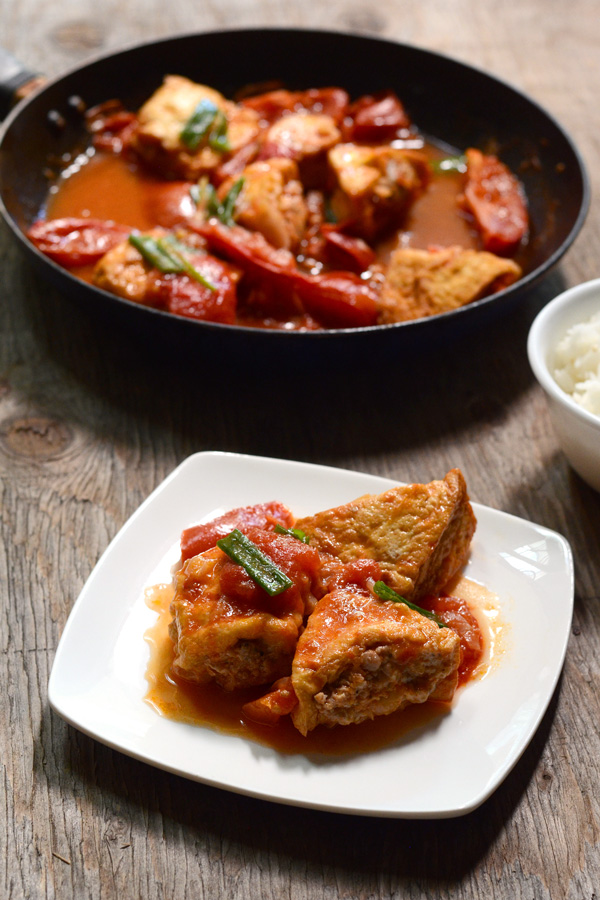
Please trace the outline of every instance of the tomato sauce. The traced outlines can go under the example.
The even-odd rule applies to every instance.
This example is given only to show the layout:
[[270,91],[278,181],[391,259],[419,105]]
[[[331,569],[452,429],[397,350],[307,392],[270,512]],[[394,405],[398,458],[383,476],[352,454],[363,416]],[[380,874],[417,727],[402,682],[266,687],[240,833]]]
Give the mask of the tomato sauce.
[[[282,753],[340,755],[371,752],[396,742],[442,716],[452,715],[452,704],[430,701],[356,725],[341,726],[330,729],[319,726],[305,738],[296,729],[286,715],[274,726],[261,725],[244,717],[242,706],[266,693],[264,687],[228,692],[214,685],[194,685],[179,678],[172,672],[173,646],[168,634],[168,626],[171,619],[169,608],[173,595],[173,585],[159,585],[146,591],[146,604],[158,614],[156,624],[144,635],[151,649],[146,675],[149,687],[145,700],[161,715],[171,719],[241,737],[269,746]],[[460,681],[463,686],[473,680],[483,679],[501,656],[506,628],[499,619],[496,596],[479,585],[460,577],[449,586],[449,592],[464,602],[476,617],[483,640],[482,653],[461,671]]]
[[[138,165],[119,155],[96,151],[86,163],[61,180],[49,196],[44,215],[45,219],[68,218],[90,218],[110,220],[145,232],[158,225],[168,229],[185,220],[194,210],[188,182],[166,181],[154,177]],[[377,256],[384,263],[395,246],[408,246],[425,249],[430,246],[450,246],[455,244],[474,249],[478,247],[478,236],[467,216],[460,213],[457,200],[462,190],[462,176],[454,171],[433,177],[425,192],[415,200],[408,215],[405,228],[380,245]],[[448,154],[428,143],[424,148],[430,159],[440,159]],[[91,274],[77,270],[79,276],[90,281]]]

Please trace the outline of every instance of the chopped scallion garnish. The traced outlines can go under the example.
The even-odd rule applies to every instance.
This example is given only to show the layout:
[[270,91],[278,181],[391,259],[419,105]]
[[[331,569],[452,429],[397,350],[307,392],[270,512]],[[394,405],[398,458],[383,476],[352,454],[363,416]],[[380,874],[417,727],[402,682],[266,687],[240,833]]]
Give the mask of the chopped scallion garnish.
[[215,285],[203,276],[201,272],[197,269],[186,259],[181,250],[185,247],[185,251],[192,252],[191,248],[187,248],[175,239],[169,236],[157,239],[149,235],[143,235],[131,234],[128,241],[137,249],[148,263],[165,274],[186,274],[213,292],[217,289]]
[[271,596],[276,596],[294,585],[290,578],[275,565],[250,539],[236,528],[231,533],[217,541],[217,546],[235,562],[242,566],[250,577]]
[[230,226],[234,224],[234,218],[233,214],[236,201],[244,185],[244,178],[240,177],[233,185],[228,192],[223,202],[220,206],[218,212],[215,213],[224,224]]
[[190,150],[196,150],[199,145],[210,129],[219,113],[218,107],[211,101],[207,99],[203,99],[197,105],[194,111],[186,122],[180,134],[180,138],[183,144]]
[[223,153],[228,152],[232,149],[228,139],[227,130],[227,120],[223,112],[219,111],[215,117],[213,126],[210,132],[208,140],[209,146],[214,150]]
[[286,535],[291,536],[304,543],[308,545],[310,541],[310,537],[305,534],[301,529],[291,528],[286,528],[280,524],[276,524],[273,530],[277,533]]
[[129,234],[129,243],[136,248],[148,263],[156,268],[160,271],[167,274],[181,272],[181,265],[175,260],[169,252],[161,247],[159,243],[154,237],[147,235]]
[[374,592],[380,599],[395,602],[400,602],[406,605],[411,609],[436,622],[440,628],[447,627],[443,621],[433,612],[422,608],[412,603],[404,598],[396,592],[383,581],[376,581],[373,588]]

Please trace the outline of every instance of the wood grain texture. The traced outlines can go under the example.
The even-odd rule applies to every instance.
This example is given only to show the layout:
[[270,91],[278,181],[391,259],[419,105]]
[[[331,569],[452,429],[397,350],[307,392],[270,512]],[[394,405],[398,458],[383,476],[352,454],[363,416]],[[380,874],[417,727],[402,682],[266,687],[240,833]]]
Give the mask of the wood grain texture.
[[[72,313],[66,302],[27,268],[3,227],[0,233],[0,684],[0,898],[106,899],[111,898],[315,900],[437,897],[441,900],[592,900],[600,895],[600,793],[597,788],[600,741],[600,498],[572,473],[556,445],[543,396],[531,376],[525,353],[526,332],[537,310],[562,288],[599,275],[600,233],[598,113],[600,20],[595,0],[499,4],[486,0],[407,0],[375,6],[362,0],[235,0],[118,2],[7,0],[0,5],[0,32],[4,45],[32,69],[56,75],[91,56],[138,40],[197,30],[261,25],[319,27],[373,34],[428,47],[487,70],[533,96],[571,132],[589,167],[594,198],[586,226],[562,264],[489,339],[466,340],[407,367],[387,365],[359,380],[331,370],[316,390],[308,373],[304,392],[265,377],[258,388],[273,401],[259,422],[244,402],[231,398],[231,378],[207,374],[201,382],[186,362],[148,352]],[[542,725],[519,763],[488,802],[466,818],[450,821],[403,821],[364,819],[290,808],[228,794],[152,769],[90,740],[61,721],[47,706],[47,683],[53,656],[73,602],[106,545],[144,498],[187,454],[204,449],[222,449],[332,464],[405,480],[428,480],[457,465],[465,472],[473,499],[557,529],[571,541],[576,563],[576,608],[565,670]]]

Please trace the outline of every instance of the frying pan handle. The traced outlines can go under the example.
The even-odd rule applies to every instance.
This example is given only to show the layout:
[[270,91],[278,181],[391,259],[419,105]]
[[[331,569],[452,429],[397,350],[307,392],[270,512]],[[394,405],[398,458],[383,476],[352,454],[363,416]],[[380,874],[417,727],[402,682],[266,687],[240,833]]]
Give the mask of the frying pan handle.
[[37,86],[40,77],[26,68],[9,52],[0,46],[0,120],[5,117],[14,103],[27,94],[27,85]]

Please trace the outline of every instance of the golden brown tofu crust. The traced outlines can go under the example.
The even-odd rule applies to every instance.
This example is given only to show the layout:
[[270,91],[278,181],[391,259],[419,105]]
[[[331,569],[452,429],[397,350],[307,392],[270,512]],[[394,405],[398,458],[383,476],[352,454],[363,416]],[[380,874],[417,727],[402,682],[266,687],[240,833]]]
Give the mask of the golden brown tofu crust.
[[143,258],[139,251],[126,240],[110,250],[99,260],[94,269],[92,280],[95,285],[116,295],[135,302],[143,303],[146,299],[152,276],[152,268]]
[[512,260],[500,257],[486,251],[466,250],[457,246],[433,251],[408,248],[400,248],[391,255],[379,301],[381,324],[414,320],[451,311],[504,288],[518,280],[522,273],[520,266]]
[[404,708],[407,704],[420,703],[430,698],[450,700],[456,688],[460,651],[459,636],[449,628],[441,628],[434,622],[403,604],[379,600],[367,592],[356,588],[345,588],[328,594],[318,602],[297,645],[292,671],[292,684],[299,703],[291,714],[296,728],[305,735],[318,725],[332,726],[357,723]]
[[228,100],[217,91],[204,85],[197,84],[182,76],[168,75],[160,87],[140,109],[138,115],[138,125],[132,139],[131,147],[152,169],[164,176],[195,180],[204,174],[210,174],[222,163],[225,154],[216,151],[203,140],[196,149],[191,150],[181,141],[181,132],[200,101],[209,100],[226,116],[228,142],[233,153],[257,138],[260,130],[259,117],[253,110],[242,107]]
[[379,562],[389,584],[402,595],[413,600],[421,596],[438,593],[465,564],[477,522],[468,499],[465,481],[459,469],[452,469],[443,480],[397,487],[378,495],[367,495],[345,505],[298,520],[297,527],[310,536],[312,546],[345,562],[361,559],[373,559]]
[[353,232],[363,237],[368,241],[374,240],[388,229],[399,226],[408,208],[427,183],[429,170],[425,156],[421,152],[385,146],[368,146],[346,143],[337,145],[329,151],[328,160],[335,177],[335,188],[331,201],[332,210],[338,221],[352,223]]
[[[274,158],[269,160],[252,163],[243,170],[241,176],[244,180],[242,190],[236,202],[235,217],[237,223],[251,230],[260,232],[275,247],[293,251],[297,249],[307,225],[308,212],[303,193],[303,188],[299,179],[298,166],[292,159]],[[233,180],[228,180],[220,189],[219,194],[226,194],[233,184]]]
[[227,557],[217,548],[188,559],[176,576],[176,591],[171,606],[172,620],[169,631],[175,647],[174,672],[186,680],[201,684],[214,681],[226,690],[265,684],[289,673],[304,613],[297,609],[278,616],[264,610],[249,607],[245,612],[232,605],[220,591],[220,572]]

